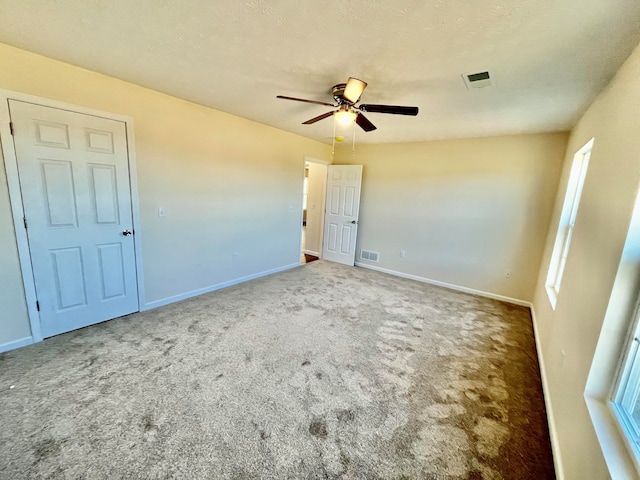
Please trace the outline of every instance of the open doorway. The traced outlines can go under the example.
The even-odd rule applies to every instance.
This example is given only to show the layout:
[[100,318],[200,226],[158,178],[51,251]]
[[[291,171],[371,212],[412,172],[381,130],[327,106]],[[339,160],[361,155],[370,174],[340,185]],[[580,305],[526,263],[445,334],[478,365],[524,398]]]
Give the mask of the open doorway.
[[306,157],[304,167],[303,204],[303,211],[301,231],[301,252],[300,263],[304,264],[322,257],[322,249],[325,205],[327,170],[327,164],[323,162],[307,158]]

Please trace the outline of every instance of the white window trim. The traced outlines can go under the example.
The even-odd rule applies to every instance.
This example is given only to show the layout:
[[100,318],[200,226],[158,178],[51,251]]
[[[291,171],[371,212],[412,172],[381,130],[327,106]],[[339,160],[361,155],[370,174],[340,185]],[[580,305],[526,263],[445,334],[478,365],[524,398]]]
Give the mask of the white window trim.
[[[624,342],[615,341],[610,335],[619,330],[617,326],[609,325],[607,338],[600,337],[597,350],[601,348],[600,344],[603,340],[609,347],[620,342],[620,347],[610,350],[610,361],[615,355],[614,365],[608,372],[594,372],[594,364],[591,369],[584,394],[586,405],[612,480],[627,480],[633,478],[640,478],[640,460],[637,447],[633,445],[626,429],[630,426],[628,416],[621,408],[618,402],[623,395],[621,388],[629,381],[634,357],[638,353],[640,345],[635,339],[639,329],[640,309],[640,299],[634,294],[634,306],[625,315],[627,296],[621,297],[614,292],[610,300],[615,304],[615,308],[609,306],[606,317],[625,318],[630,321],[630,326],[622,330],[620,339],[625,338]],[[604,360],[597,351],[592,361],[602,364]],[[604,324],[611,322],[606,318]],[[625,287],[625,293],[629,292]]]
[[640,420],[634,420],[632,414],[640,396],[640,302],[636,304],[631,330],[630,329],[616,381],[613,383],[609,406],[617,428],[627,449],[630,453],[636,472],[640,476]]
[[585,395],[585,400],[593,426],[597,436],[611,479],[616,480],[626,480],[638,477],[638,470],[629,446],[618,421],[612,404],[589,395]]
[[640,239],[640,191],[638,191],[619,264],[598,340],[593,356],[584,394],[590,417],[612,480],[640,479],[640,472],[637,465],[638,461],[619,421],[614,403],[621,384],[626,380],[625,371],[630,354],[635,346],[632,342],[638,331],[638,307],[640,303],[640,264],[638,260],[638,243]]
[[553,309],[555,310],[574,230],[577,215],[590,157],[594,142],[593,138],[579,149],[574,156],[560,219],[545,285],[547,293]]

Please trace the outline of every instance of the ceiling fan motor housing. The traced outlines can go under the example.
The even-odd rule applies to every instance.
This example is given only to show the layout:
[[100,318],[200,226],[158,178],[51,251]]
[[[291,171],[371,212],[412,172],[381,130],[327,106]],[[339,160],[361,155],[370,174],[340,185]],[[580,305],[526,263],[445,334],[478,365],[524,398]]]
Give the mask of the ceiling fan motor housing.
[[346,83],[340,83],[332,87],[332,92],[334,100],[340,105],[345,104],[353,105],[353,103],[343,97],[346,86]]

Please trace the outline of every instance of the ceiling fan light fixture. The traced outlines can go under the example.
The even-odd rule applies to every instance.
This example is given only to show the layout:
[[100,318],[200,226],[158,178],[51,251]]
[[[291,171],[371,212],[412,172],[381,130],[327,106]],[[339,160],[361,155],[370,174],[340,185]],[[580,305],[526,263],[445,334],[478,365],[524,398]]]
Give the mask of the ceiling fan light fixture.
[[355,120],[357,116],[356,112],[346,109],[339,109],[335,114],[335,119],[339,124],[344,125],[348,125],[352,124]]
[[344,89],[343,96],[344,99],[353,104],[357,103],[364,90],[367,86],[367,83],[354,77],[350,77],[347,82]]

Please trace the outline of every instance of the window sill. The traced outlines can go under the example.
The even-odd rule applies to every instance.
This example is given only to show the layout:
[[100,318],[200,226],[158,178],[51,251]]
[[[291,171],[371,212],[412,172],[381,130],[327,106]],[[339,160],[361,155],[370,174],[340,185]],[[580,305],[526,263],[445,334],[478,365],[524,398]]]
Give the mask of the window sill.
[[609,406],[599,398],[590,397],[585,395],[585,399],[592,422],[612,480],[626,480],[635,478],[639,478],[635,465],[631,456],[627,449],[621,434],[618,429]]
[[552,309],[555,310],[557,302],[557,294],[555,290],[551,287],[550,286],[546,286],[545,288],[551,305]]

